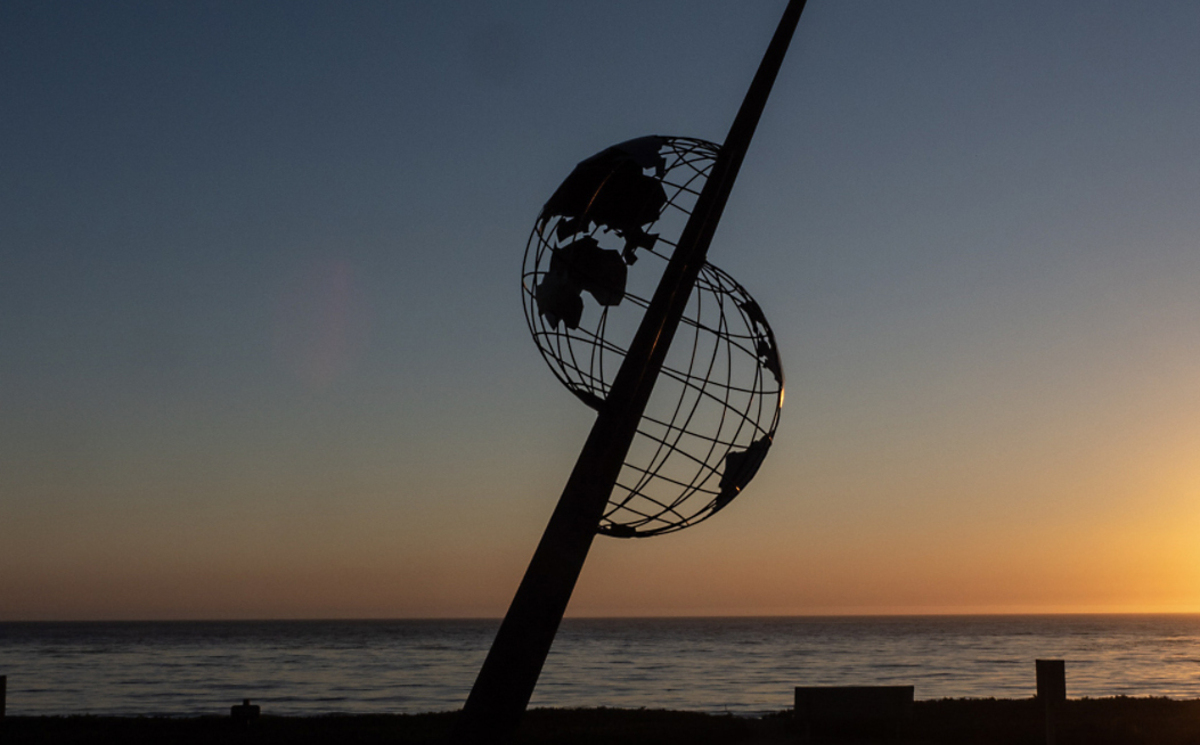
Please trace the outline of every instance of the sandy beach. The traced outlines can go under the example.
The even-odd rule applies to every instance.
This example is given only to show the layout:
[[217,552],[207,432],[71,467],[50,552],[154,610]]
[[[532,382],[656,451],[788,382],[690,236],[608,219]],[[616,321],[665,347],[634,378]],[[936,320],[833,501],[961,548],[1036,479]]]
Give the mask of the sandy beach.
[[[383,715],[276,717],[266,713],[246,726],[235,725],[228,717],[183,718],[67,716],[63,717],[10,717],[0,721],[0,735],[6,745],[56,743],[178,743],[182,745],[219,743],[438,743],[444,741],[457,714]],[[758,719],[662,710],[594,709],[535,709],[526,714],[517,742],[530,745],[686,744],[747,745],[796,742],[800,735],[788,710]],[[915,744],[1038,745],[1045,742],[1045,721],[1043,707],[1033,699],[948,699],[916,702],[913,719],[899,732],[817,732],[814,741],[871,743],[879,742]],[[1055,724],[1057,745],[1194,745],[1200,742],[1200,701],[1121,697],[1071,700],[1064,705]]]

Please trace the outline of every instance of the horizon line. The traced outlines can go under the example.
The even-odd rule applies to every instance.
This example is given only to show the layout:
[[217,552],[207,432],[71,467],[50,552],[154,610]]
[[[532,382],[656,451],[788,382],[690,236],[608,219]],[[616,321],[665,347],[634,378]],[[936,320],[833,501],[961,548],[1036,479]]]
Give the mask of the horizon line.
[[[957,618],[1029,618],[1165,616],[1200,616],[1200,609],[1182,610],[1024,610],[963,611],[848,612],[712,614],[617,614],[567,615],[563,621],[626,620],[725,620],[814,619]],[[250,623],[397,622],[420,621],[437,622],[502,621],[503,617],[498,615],[430,615],[426,616],[298,616],[276,617],[207,617],[185,618],[181,617],[59,618],[0,619],[0,624],[103,623]]]

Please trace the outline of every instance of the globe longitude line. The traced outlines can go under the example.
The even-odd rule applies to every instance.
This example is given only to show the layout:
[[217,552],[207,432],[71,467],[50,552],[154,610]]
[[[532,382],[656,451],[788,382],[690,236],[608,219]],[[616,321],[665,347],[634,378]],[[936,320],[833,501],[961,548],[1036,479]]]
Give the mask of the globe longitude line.
[[565,341],[565,347],[571,363],[571,368],[578,374],[582,373],[574,353],[574,345],[570,344],[571,338],[569,334],[556,337],[556,344],[561,351]]
[[[722,286],[709,284],[703,289],[708,289],[715,294],[722,294],[731,295],[732,293]],[[715,334],[716,330],[711,327],[689,318],[681,319],[681,323],[686,323],[689,325],[700,325],[705,329]],[[751,340],[755,338],[752,334],[734,334],[730,332],[728,335],[731,340],[735,338],[742,339]],[[757,352],[738,345],[749,357],[757,357]],[[721,271],[719,268],[711,264],[706,264],[706,270]],[[737,284],[737,289],[741,290],[746,295],[745,290]],[[746,325],[747,329],[752,328],[748,322]]]
[[[603,360],[603,346],[599,344],[593,344],[591,347],[591,352],[589,359],[588,377],[591,379],[597,379],[596,370],[599,365],[600,368],[598,380],[604,380],[602,360]],[[601,312],[598,322],[597,329],[597,336],[601,339],[605,338],[608,315],[608,309],[606,306]]]
[[[721,335],[727,333],[728,325],[723,300],[725,295],[721,295],[722,300],[720,308],[719,325],[720,331],[717,335],[718,339],[726,339],[724,346],[726,354],[727,374],[727,380],[732,378],[733,372],[731,345],[727,342],[727,337]],[[723,387],[725,393],[724,404],[721,408],[720,421],[718,432],[723,431],[727,415],[731,408],[729,404],[730,389],[727,385]],[[735,441],[742,428],[739,426],[734,434]],[[719,352],[719,343],[714,349],[714,358]],[[728,448],[721,460],[727,457],[732,448]],[[710,447],[709,455],[711,455],[716,446]]]
[[[681,432],[667,448],[667,453],[661,462],[657,462],[659,456],[664,449],[665,441],[661,441],[657,450],[650,460],[650,471],[661,469],[671,452],[675,451],[682,434]],[[694,364],[696,351],[698,346],[699,330],[695,329],[693,335],[693,341],[689,363],[689,371]],[[677,400],[670,422],[674,423],[678,418],[680,409],[683,407],[685,398],[681,395]],[[701,306],[703,294],[694,294],[694,301],[697,305],[696,317],[701,317]],[[650,479],[650,475],[648,473],[638,485],[637,491],[641,492]],[[699,400],[698,395],[689,415],[684,423],[684,427],[689,423]],[[664,360],[664,369],[666,364]]]
[[[765,376],[762,366],[756,366],[754,374],[755,378],[755,390],[763,389],[765,382]],[[747,328],[756,328],[755,323],[741,305],[734,303]],[[763,416],[764,397],[751,393],[752,401],[757,400],[757,411],[756,420]],[[768,336],[771,348],[775,350],[777,357],[779,353],[775,345],[773,334],[769,327],[763,331]],[[773,425],[778,419],[778,409],[775,414]],[[782,391],[782,381],[778,381],[781,389]]]
[[[703,397],[699,391],[688,415],[677,435],[673,445],[677,446],[694,417]],[[694,331],[694,340],[687,373],[688,378],[692,378],[701,336],[701,330],[698,324]],[[704,379],[710,381],[720,346],[720,338],[718,334],[714,338],[713,351]],[[703,319],[703,309],[702,305],[703,293],[696,293],[696,319]],[[708,465],[708,460],[716,446],[710,445],[709,451],[702,461],[704,467],[709,468],[715,473],[715,469]],[[697,471],[688,488],[694,487],[696,478],[704,472],[703,468]],[[718,294],[716,302],[719,309],[722,302]],[[710,478],[711,474],[704,477],[705,482]],[[683,496],[676,504],[682,503]],[[680,452],[676,447],[676,452]]]

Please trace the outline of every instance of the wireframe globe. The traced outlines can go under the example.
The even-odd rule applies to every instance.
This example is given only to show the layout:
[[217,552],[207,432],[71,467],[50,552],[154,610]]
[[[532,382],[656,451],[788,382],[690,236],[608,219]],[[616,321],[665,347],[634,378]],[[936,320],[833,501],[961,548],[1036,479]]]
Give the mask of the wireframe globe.
[[[623,142],[581,162],[545,205],[529,238],[524,257],[522,284],[525,317],[537,347],[557,379],[588,406],[601,408],[640,321],[716,158],[719,146],[698,139],[652,136]],[[701,522],[729,504],[754,477],[774,440],[784,396],[784,377],[773,333],[758,304],[742,286],[720,269],[708,263],[702,269],[602,519],[598,532],[615,537],[641,537],[672,532]]]

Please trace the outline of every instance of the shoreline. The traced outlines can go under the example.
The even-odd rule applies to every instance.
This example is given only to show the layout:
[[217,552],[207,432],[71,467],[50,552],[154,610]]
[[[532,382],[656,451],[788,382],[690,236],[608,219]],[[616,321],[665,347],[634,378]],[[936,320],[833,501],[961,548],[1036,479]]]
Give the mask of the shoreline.
[[[325,714],[306,716],[274,716],[268,712],[246,725],[235,724],[229,716],[170,717],[166,716],[121,717],[88,715],[10,716],[0,720],[0,739],[7,745],[96,742],[205,744],[216,743],[441,743],[450,731],[457,712],[414,714]],[[653,709],[530,709],[523,722],[516,742],[527,745],[688,744],[735,745],[765,745],[795,742],[799,733],[789,709],[757,717]],[[922,744],[1041,745],[1046,740],[1045,708],[1035,699],[957,699],[916,700],[912,717],[897,733],[866,730],[816,732],[817,740]],[[1057,745],[1186,745],[1200,742],[1200,700],[1146,697],[1070,698],[1055,716]]]

